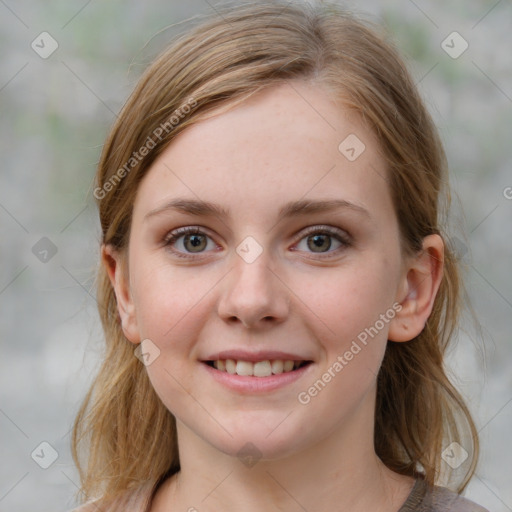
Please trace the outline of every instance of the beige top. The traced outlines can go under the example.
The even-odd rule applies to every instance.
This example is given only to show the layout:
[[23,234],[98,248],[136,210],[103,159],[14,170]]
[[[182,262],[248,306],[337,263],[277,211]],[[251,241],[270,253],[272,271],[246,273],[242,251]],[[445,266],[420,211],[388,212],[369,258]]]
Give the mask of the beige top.
[[[488,512],[488,510],[461,496],[445,488],[439,487],[430,488],[423,479],[418,478],[406,501],[397,512]],[[156,490],[154,483],[147,483],[135,490],[128,491],[107,509],[102,507],[98,509],[99,500],[91,501],[75,509],[71,512],[113,512],[148,512],[154,494]]]

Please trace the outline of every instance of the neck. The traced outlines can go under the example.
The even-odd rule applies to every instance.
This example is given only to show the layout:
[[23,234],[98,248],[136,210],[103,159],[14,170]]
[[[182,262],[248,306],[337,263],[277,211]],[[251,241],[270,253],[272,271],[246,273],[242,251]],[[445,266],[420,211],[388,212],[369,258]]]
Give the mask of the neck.
[[[272,511],[313,510],[320,512],[335,510],[355,512],[366,512],[370,510],[381,512],[396,512],[407,497],[413,485],[413,479],[399,475],[386,468],[374,452],[373,445],[373,423],[368,421],[368,411],[360,411],[360,415],[365,421],[351,421],[315,444],[284,457],[276,459],[246,460],[224,454],[197,436],[182,423],[177,421],[181,470],[164,484],[154,503],[162,506],[162,510],[182,510],[207,512],[216,510],[254,512],[264,510]],[[160,507],[154,506],[151,511],[159,511]]]

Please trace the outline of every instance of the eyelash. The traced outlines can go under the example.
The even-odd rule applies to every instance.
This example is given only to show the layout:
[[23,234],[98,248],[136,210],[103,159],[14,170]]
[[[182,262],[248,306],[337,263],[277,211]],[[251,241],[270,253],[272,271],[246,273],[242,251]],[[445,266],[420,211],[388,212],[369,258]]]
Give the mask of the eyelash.
[[[296,243],[297,244],[313,234],[326,235],[336,239],[341,243],[340,247],[332,251],[328,251],[325,253],[318,253],[312,252],[309,254],[314,254],[321,259],[326,259],[333,256],[322,256],[322,254],[331,255],[352,245],[352,237],[347,233],[338,229],[328,226],[311,226],[301,233],[301,236]],[[177,257],[188,259],[196,259],[204,253],[184,253],[173,248],[171,246],[181,238],[187,235],[203,235],[211,239],[206,232],[202,231],[200,227],[190,226],[175,229],[164,238],[164,245],[169,248]]]

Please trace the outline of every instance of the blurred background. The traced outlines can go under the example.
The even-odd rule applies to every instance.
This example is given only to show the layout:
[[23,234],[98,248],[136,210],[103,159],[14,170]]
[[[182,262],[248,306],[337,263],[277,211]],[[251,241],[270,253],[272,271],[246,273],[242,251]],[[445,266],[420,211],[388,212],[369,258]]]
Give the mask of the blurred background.
[[[94,283],[100,233],[91,187],[101,147],[109,128],[145,66],[184,25],[166,28],[189,17],[211,12],[217,4],[204,0],[98,1],[52,0],[47,2],[0,0],[0,173],[0,339],[2,344],[0,382],[0,511],[66,511],[73,508],[79,480],[70,455],[70,429],[77,409],[95,372],[102,349],[102,334],[96,310]],[[512,56],[512,4],[509,0],[433,1],[362,0],[343,4],[388,27],[404,57],[441,131],[450,164],[454,206],[451,215],[451,241],[464,265],[467,289],[478,318],[476,327],[468,319],[449,355],[448,368],[469,402],[481,434],[482,457],[465,495],[494,512],[512,511],[512,346],[511,342],[512,314]]]

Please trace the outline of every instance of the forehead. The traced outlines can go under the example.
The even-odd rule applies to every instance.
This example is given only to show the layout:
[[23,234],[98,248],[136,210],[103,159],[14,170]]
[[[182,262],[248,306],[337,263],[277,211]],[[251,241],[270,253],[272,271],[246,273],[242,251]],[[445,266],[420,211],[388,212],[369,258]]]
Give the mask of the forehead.
[[136,212],[144,213],[159,206],[174,196],[207,200],[234,209],[238,216],[254,217],[254,211],[279,209],[282,204],[293,200],[325,197],[342,199],[377,208],[389,208],[391,199],[385,179],[386,169],[375,135],[365,126],[356,112],[348,110],[338,103],[320,86],[302,82],[290,82],[260,91],[232,109],[194,124],[179,134],[154,163],[141,183],[136,200]]

